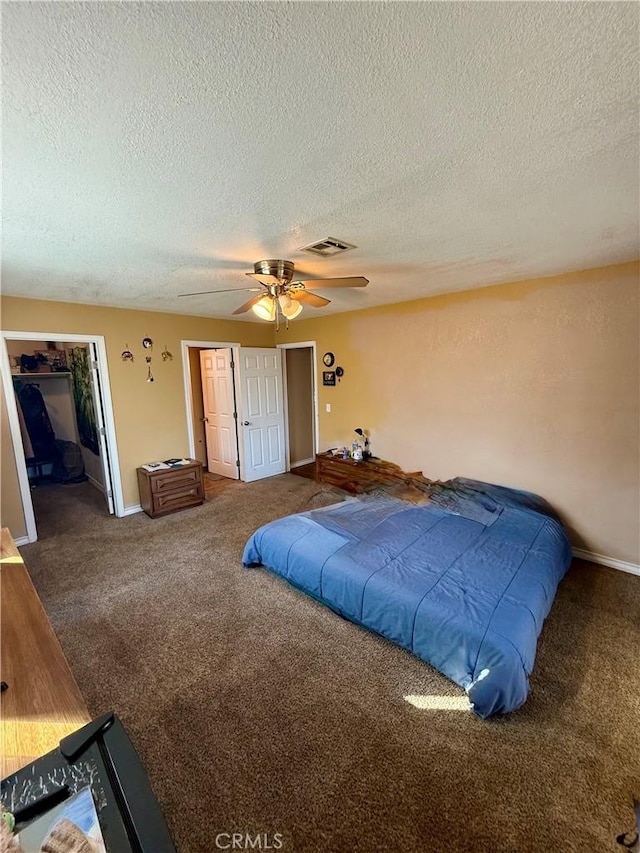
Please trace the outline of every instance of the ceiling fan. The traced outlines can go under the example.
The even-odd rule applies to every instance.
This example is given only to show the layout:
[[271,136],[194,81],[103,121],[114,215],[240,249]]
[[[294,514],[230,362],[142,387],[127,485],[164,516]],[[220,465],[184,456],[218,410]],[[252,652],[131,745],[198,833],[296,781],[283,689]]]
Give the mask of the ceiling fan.
[[[261,319],[278,322],[281,315],[287,322],[300,314],[305,304],[318,309],[328,304],[332,301],[308,291],[336,287],[365,287],[368,283],[368,279],[356,276],[316,280],[294,281],[294,262],[277,259],[267,259],[254,263],[254,272],[245,274],[256,280],[260,286],[248,287],[243,290],[258,293],[233,311],[233,315],[244,313],[251,309]],[[187,297],[213,293],[233,292],[239,288],[183,294],[179,296]]]

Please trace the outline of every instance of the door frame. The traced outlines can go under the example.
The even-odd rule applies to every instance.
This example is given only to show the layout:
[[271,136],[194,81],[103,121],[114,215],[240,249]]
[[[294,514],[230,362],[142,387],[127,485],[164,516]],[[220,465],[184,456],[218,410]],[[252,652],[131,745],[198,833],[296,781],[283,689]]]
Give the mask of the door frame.
[[7,345],[8,340],[42,341],[53,340],[75,343],[95,343],[97,352],[97,368],[99,372],[105,427],[105,438],[108,449],[108,459],[103,460],[110,474],[112,493],[116,517],[122,517],[127,514],[125,510],[109,376],[105,340],[104,336],[61,332],[6,331],[2,329],[0,333],[2,340],[0,351],[0,372],[7,408],[10,431],[17,471],[23,511],[27,533],[26,542],[31,543],[37,541],[37,529],[19,420]]
[[[236,390],[236,406],[239,411],[240,404],[240,392],[238,380],[237,366],[239,361],[239,351],[241,346],[239,342],[206,341],[194,340],[181,340],[180,345],[183,369],[183,376],[189,449],[190,458],[195,458],[195,441],[194,426],[192,414],[193,406],[193,399],[191,389],[191,371],[188,348],[209,349],[219,349],[223,348],[232,350],[234,367],[233,371]],[[238,457],[240,461],[239,480],[243,480],[244,468],[244,451],[243,442],[237,429],[236,434]]]
[[[319,424],[318,401],[318,379],[316,341],[302,341],[298,342],[277,344],[277,348],[285,350],[291,349],[312,348],[312,380],[313,432],[313,444],[316,455],[319,451]],[[289,421],[289,403],[287,383],[286,360],[286,353],[285,351],[282,365],[284,406],[286,414],[285,423],[286,463],[286,470],[291,471],[290,462]],[[315,457],[308,462],[315,462]]]

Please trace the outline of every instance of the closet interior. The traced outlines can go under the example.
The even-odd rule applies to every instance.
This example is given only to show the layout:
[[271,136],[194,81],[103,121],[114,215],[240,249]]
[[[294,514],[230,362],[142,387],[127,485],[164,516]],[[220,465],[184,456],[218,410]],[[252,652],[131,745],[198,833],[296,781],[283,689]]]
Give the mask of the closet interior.
[[[106,495],[103,458],[98,433],[97,400],[91,377],[91,357],[90,344],[58,341],[6,340],[27,471],[32,490],[46,486],[46,500],[56,501],[57,491],[71,484],[87,483],[88,488],[94,487]],[[37,516],[37,502],[34,506]]]

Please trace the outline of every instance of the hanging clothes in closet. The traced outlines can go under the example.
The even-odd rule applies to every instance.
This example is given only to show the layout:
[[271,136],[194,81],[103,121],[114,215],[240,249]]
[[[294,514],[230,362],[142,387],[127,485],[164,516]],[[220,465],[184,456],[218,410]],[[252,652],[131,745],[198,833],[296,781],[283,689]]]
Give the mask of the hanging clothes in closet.
[[30,383],[17,383],[17,398],[32,449],[31,457],[39,461],[56,459],[58,454],[55,442],[55,435],[43,397],[38,386]]

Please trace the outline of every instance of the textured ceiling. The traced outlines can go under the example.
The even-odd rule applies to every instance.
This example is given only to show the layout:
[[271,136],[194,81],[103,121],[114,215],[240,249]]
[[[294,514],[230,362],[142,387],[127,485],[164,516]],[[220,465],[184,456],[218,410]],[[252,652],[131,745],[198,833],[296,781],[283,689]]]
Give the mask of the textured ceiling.
[[[195,290],[246,287],[253,261],[272,256],[293,260],[307,278],[366,274],[371,284],[364,290],[326,292],[334,302],[323,313],[406,300],[416,297],[629,260],[638,256],[638,5],[634,3],[248,3],[43,3],[3,2],[3,291],[7,294],[227,317],[248,296],[243,292],[178,300],[177,294]],[[330,260],[299,252],[300,247],[328,235],[355,243],[359,249]]]

